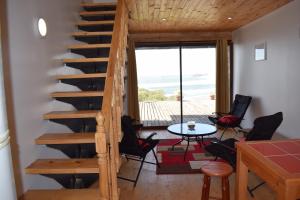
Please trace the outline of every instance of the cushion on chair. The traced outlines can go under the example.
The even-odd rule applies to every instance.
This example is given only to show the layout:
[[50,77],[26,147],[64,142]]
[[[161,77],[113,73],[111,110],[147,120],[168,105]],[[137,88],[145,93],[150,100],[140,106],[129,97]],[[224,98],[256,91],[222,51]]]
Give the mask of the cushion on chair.
[[232,115],[228,115],[221,117],[218,119],[218,123],[225,124],[225,125],[229,125],[238,123],[238,122],[240,118],[236,116]]
[[148,143],[143,139],[138,139],[138,142],[139,144],[143,149],[151,145]]

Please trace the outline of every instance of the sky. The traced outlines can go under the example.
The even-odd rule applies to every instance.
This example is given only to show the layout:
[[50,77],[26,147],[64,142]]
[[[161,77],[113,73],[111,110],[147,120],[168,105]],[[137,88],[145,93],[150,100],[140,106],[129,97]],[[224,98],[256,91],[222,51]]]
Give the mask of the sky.
[[[179,75],[179,48],[175,49],[140,49],[136,50],[137,73],[139,77],[144,76]],[[215,76],[216,62],[216,57],[215,48],[183,48],[182,52],[183,74],[194,75],[199,74],[203,75],[204,74],[208,75],[213,80]]]

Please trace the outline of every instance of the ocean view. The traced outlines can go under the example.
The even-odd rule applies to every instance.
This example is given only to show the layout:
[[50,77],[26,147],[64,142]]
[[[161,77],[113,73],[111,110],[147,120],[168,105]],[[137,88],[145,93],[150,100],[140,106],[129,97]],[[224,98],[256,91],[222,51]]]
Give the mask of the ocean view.
[[[195,98],[203,97],[207,97],[210,95],[215,93],[215,84],[213,80],[209,76],[205,74],[199,75],[183,75],[183,96],[184,100],[191,100]],[[166,97],[177,95],[180,89],[180,80],[178,75],[168,75],[166,76],[142,76],[138,77],[138,87],[141,88],[147,89],[152,91],[157,90],[163,90]]]
[[[179,48],[151,48],[149,49],[144,49],[136,50],[138,85],[139,89],[144,89],[152,91],[162,90],[164,93],[163,95],[167,97],[177,97],[180,90],[180,83]],[[197,101],[201,99],[209,99],[209,96],[215,94],[215,80],[216,68],[215,55],[216,57],[215,48],[182,48],[182,72],[183,100],[190,100]]]

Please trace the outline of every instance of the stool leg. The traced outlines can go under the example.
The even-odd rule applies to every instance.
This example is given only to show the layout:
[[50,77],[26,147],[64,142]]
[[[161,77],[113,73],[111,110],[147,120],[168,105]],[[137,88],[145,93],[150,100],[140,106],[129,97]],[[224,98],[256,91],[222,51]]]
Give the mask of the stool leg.
[[204,175],[204,180],[202,190],[202,195],[201,200],[207,200],[209,199],[210,183],[210,177],[206,175]]
[[227,175],[226,177],[222,177],[222,200],[230,200],[230,194],[229,181]]

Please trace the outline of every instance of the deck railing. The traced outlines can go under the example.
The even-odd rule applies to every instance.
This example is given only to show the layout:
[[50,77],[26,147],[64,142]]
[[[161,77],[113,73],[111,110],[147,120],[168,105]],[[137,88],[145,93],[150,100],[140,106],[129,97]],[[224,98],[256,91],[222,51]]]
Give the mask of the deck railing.
[[123,104],[124,82],[123,77],[124,73],[128,28],[128,12],[124,0],[118,0],[114,26],[107,70],[102,107],[102,111],[98,113],[96,120],[97,120],[96,143],[96,150],[98,155],[100,172],[99,185],[101,197],[108,200],[115,200],[119,199],[119,194],[117,184],[117,173],[120,167],[120,158],[118,144],[122,137],[121,130],[121,123],[120,121],[123,108]]

